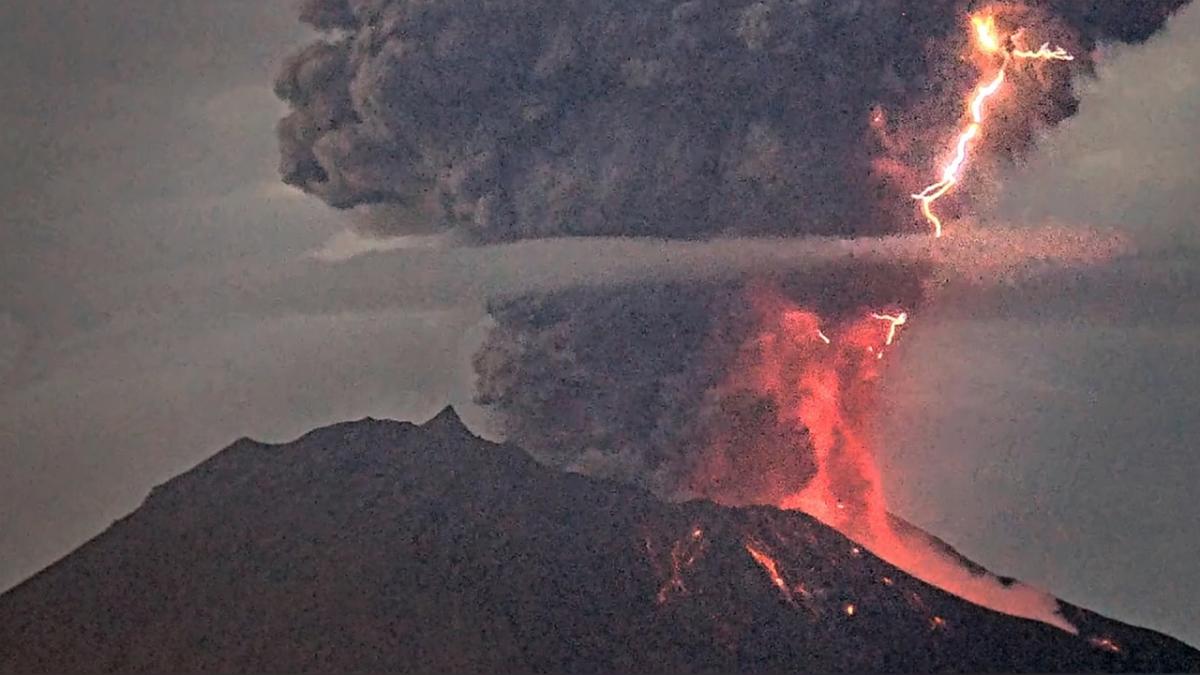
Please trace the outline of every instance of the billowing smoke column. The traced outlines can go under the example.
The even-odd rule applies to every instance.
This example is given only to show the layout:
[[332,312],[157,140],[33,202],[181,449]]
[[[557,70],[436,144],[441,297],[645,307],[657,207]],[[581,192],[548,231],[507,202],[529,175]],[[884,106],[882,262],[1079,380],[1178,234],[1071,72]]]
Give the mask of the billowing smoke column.
[[[976,3],[959,0],[624,0],[306,0],[302,17],[328,35],[289,60],[276,91],[294,110],[280,124],[283,179],[339,208],[364,208],[367,227],[385,235],[431,229],[452,231],[478,243],[561,236],[875,235],[940,228],[968,187],[964,164],[1022,156],[1042,129],[1076,112],[1072,75],[1091,70],[1091,50],[1100,40],[1144,40],[1187,0],[1040,0]],[[704,496],[729,504],[764,503],[806,511],[917,576],[986,606],[1071,629],[1048,596],[981,576],[894,526],[886,512],[872,456],[862,437],[877,374],[900,329],[923,299],[928,269],[917,263],[850,260],[767,279],[581,289],[494,303],[496,326],[476,358],[479,398],[502,414],[510,438],[551,463],[637,482],[671,497]],[[764,566],[769,554],[750,548],[750,554]]]
[[[283,180],[342,208],[387,204],[388,217],[369,219],[367,227],[398,234],[418,224],[457,231],[478,242],[577,235],[634,235],[694,238],[722,234],[874,234],[912,227],[906,197],[918,184],[960,113],[959,100],[974,76],[970,64],[957,59],[970,37],[961,29],[970,4],[959,0],[795,1],[473,0],[307,0],[301,18],[329,34],[288,61],[276,91],[294,110],[279,127]],[[1082,69],[1097,39],[1144,39],[1184,0],[1046,0],[1019,6],[995,5],[1002,24],[1038,26],[1039,35],[1079,54]],[[1020,86],[1039,88],[1034,104],[1001,121],[991,150],[1012,156],[1026,147],[1036,129],[1073,114],[1076,102],[1067,70],[1043,70]]]
[[[753,375],[763,362],[755,345],[762,336],[788,320],[783,310],[807,307],[812,316],[849,317],[848,325],[870,321],[872,345],[885,346],[887,323],[869,318],[873,308],[919,307],[924,270],[919,264],[859,264],[809,269],[769,280],[630,285],[617,288],[587,288],[497,303],[490,309],[498,324],[475,359],[480,400],[505,412],[507,436],[548,462],[637,483],[661,494],[705,496],[728,504],[779,503],[803,488],[818,468],[816,452],[803,426],[785,420],[784,401]],[[803,342],[833,355],[842,347],[822,343],[815,330],[805,332]],[[828,337],[837,337],[843,327],[836,319],[824,327]]]

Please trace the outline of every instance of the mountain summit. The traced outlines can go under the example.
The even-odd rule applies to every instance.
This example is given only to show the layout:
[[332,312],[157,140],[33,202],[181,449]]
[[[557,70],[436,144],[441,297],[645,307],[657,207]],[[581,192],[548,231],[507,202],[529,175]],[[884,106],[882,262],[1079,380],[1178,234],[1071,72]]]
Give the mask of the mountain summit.
[[1063,604],[1061,609],[1080,634],[988,611],[911,578],[803,513],[766,508],[727,508],[705,502],[669,504],[631,487],[546,469],[519,449],[474,438],[450,407],[423,425],[366,419],[318,429],[289,444],[268,445],[244,439],[152,492],[142,507],[62,560],[0,597],[0,672],[153,671],[639,672],[828,671],[1200,671],[1200,653],[1176,640]]

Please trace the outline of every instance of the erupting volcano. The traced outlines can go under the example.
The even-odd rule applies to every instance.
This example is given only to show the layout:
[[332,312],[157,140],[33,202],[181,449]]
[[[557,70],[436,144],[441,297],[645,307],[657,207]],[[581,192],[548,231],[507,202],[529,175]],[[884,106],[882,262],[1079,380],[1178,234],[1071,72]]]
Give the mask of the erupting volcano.
[[[521,284],[466,283],[491,323],[473,358],[475,403],[485,408],[502,445],[473,436],[450,407],[424,425],[366,420],[319,429],[283,446],[243,440],[153,492],[141,509],[0,600],[0,670],[318,670],[714,672],[796,670],[1200,670],[1200,653],[1163,635],[1111,621],[981,567],[890,511],[877,454],[897,430],[879,427],[879,382],[892,369],[921,367],[904,358],[905,337],[933,322],[924,310],[946,283],[985,284],[1106,264],[1126,246],[1124,239],[1049,227],[972,229],[966,222],[996,166],[1024,158],[1041,134],[1076,113],[1075,77],[1092,75],[1101,43],[1145,41],[1187,0],[1002,1],[580,0],[302,0],[302,16],[321,36],[285,62],[274,89],[291,111],[278,125],[283,182],[358,216],[354,225],[372,235],[430,234],[505,257],[534,239],[607,237],[580,243],[591,254],[647,242],[647,269],[628,270],[626,255],[595,255],[597,272],[552,282],[517,264]],[[702,269],[696,249],[711,244],[746,258]],[[760,255],[778,243],[789,259]]]
[[[879,362],[909,319],[907,311],[861,313],[825,327],[821,317],[778,296],[755,299],[761,328],[743,347],[726,387],[751,391],[771,402],[780,427],[793,427],[792,438],[801,438],[811,449],[815,467],[803,488],[776,501],[780,508],[802,510],[865,546],[882,558],[921,579],[990,609],[1046,622],[1074,633],[1076,629],[1058,613],[1052,597],[1019,584],[1006,583],[964,570],[960,562],[932,548],[927,540],[902,534],[894,528],[883,494],[882,483],[864,425],[873,408],[873,382],[879,377]],[[970,17],[975,57],[989,69],[968,100],[969,123],[954,143],[953,156],[942,170],[942,179],[914,195],[936,238],[943,236],[943,223],[933,210],[935,202],[955,187],[966,169],[972,142],[985,133],[986,106],[1001,95],[1007,71],[1013,64],[1032,61],[1073,61],[1065,49],[1045,43],[1035,50],[1024,48],[1024,27],[1004,36],[998,31],[994,14],[982,13]],[[773,583],[791,598],[770,557],[754,546],[747,544],[748,553],[767,570]],[[776,447],[765,452],[787,453],[788,447]]]

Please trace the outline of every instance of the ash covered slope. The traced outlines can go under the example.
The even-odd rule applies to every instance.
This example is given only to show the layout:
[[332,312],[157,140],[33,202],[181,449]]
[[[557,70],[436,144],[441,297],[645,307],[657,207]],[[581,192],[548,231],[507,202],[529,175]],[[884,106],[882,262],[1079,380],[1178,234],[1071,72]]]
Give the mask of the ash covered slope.
[[[141,509],[26,583],[0,597],[0,671],[153,670],[291,671],[295,670],[494,671],[969,670],[1200,671],[1200,653],[1164,636],[1066,606],[1064,613],[1081,628],[1079,636],[975,607],[909,578],[803,514],[765,508],[731,509],[707,503],[665,504],[633,488],[547,470],[518,450],[474,438],[449,409],[425,425],[366,420],[319,429],[290,444],[271,446],[243,440],[153,492]],[[783,591],[747,552],[746,543],[775,560]]]

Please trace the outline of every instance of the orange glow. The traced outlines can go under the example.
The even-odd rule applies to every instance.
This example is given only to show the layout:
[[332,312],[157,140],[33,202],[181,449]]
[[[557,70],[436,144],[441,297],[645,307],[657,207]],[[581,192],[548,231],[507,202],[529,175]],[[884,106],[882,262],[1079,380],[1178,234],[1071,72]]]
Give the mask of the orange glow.
[[946,625],[945,619],[939,616],[933,616],[931,619],[931,629],[936,630],[943,629]]
[[1060,47],[1050,48],[1049,43],[1045,43],[1036,51],[1024,50],[1013,45],[1013,35],[1002,39],[996,28],[994,16],[989,15],[975,15],[971,19],[978,50],[985,55],[1003,52],[1003,59],[996,73],[978,86],[969,101],[969,123],[959,134],[955,143],[953,158],[943,167],[939,181],[911,196],[919,202],[921,211],[926,220],[932,225],[934,237],[942,237],[943,223],[933,210],[933,204],[954,188],[961,179],[971,145],[982,133],[986,117],[984,107],[1005,82],[1008,68],[1012,59],[1071,61],[1074,57]]
[[[848,411],[847,399],[855,399],[876,376],[878,355],[889,341],[895,341],[895,328],[908,320],[905,313],[871,315],[821,329],[822,321],[816,314],[789,304],[786,300],[777,297],[755,300],[768,303],[762,313],[764,324],[761,332],[744,344],[741,364],[732,371],[735,381],[730,386],[748,389],[776,401],[780,425],[804,430],[816,472],[798,491],[771,498],[780,508],[801,509],[861,541],[870,540],[889,529],[878,470],[859,419]],[[879,320],[887,321],[887,332],[881,331]],[[829,340],[812,340],[813,334]]]
[[[900,339],[899,327],[908,325],[908,313],[896,307],[825,319],[767,288],[749,296],[758,325],[741,344],[720,388],[722,394],[748,394],[771,403],[774,431],[758,442],[781,445],[745,448],[754,452],[798,453],[806,471],[803,483],[785,482],[782,490],[750,496],[783,509],[802,511],[849,538],[842,562],[870,553],[917,578],[980,605],[1017,616],[1036,619],[1074,633],[1075,627],[1058,614],[1056,601],[1041,592],[1016,584],[1006,586],[993,577],[977,574],[919,537],[895,530],[890,519],[879,469],[868,433],[880,364],[876,357]],[[744,547],[787,601],[797,603],[803,597],[790,583],[770,548],[752,539]],[[720,453],[741,451],[737,444],[721,439],[717,448]],[[932,614],[907,592],[902,597],[917,604],[927,622]],[[901,586],[893,577],[879,579],[884,586]],[[829,338],[829,344],[814,338],[819,332]]]
[[844,607],[844,611],[847,616],[854,616],[856,613],[856,605],[852,603],[847,603]]
[[776,562],[772,557],[749,542],[745,542],[745,548],[751,556],[766,572],[771,581],[779,590],[786,600],[792,602],[792,596],[791,591],[780,573]]

